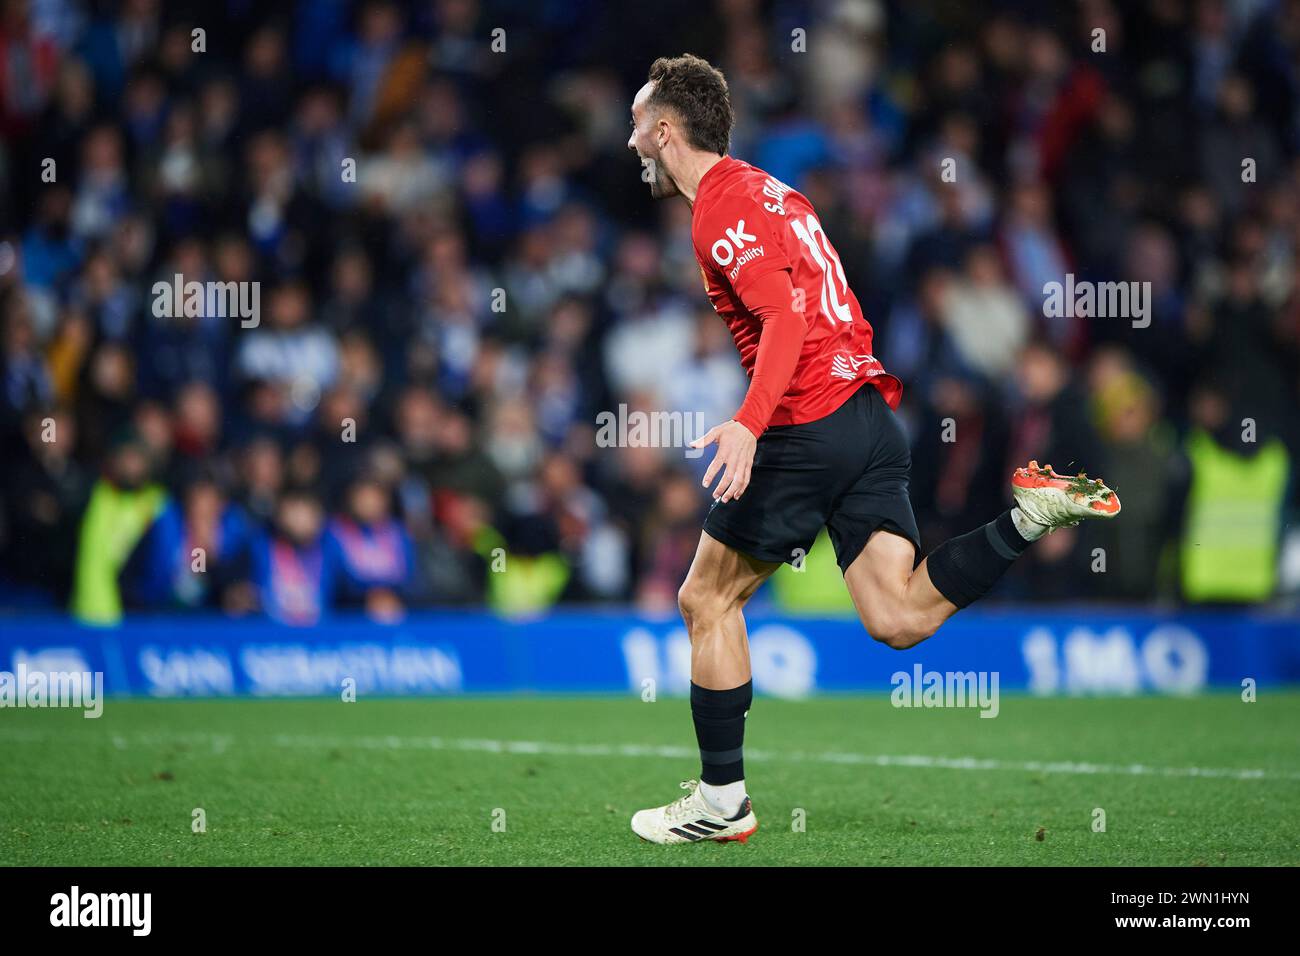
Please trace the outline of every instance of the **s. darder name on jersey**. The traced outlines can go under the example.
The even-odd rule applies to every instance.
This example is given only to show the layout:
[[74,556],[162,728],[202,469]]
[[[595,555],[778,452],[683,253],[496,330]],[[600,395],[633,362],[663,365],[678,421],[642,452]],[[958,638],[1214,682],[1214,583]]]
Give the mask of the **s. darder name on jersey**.
[[762,190],[763,195],[767,196],[773,201],[762,204],[765,210],[785,216],[784,197],[792,188],[770,176],[765,180]]

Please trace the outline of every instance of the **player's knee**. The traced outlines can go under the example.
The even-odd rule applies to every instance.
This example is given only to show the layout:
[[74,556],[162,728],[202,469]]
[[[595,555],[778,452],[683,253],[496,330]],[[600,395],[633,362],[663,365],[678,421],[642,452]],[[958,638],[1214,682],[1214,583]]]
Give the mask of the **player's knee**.
[[688,632],[698,625],[708,626],[714,623],[726,613],[729,602],[715,591],[699,584],[689,577],[678,591],[678,604],[681,615],[688,628]]

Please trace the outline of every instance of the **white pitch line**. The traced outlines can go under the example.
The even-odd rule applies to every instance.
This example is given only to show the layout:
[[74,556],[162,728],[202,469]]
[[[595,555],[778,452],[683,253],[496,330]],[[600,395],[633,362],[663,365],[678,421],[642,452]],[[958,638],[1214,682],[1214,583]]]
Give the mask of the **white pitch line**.
[[[541,741],[464,738],[381,736],[334,736],[275,734],[265,738],[201,732],[149,732],[112,737],[113,746],[125,750],[129,741],[144,746],[183,743],[207,743],[215,754],[223,754],[238,742],[249,743],[268,742],[281,749],[337,749],[462,751],[506,755],[540,755],[564,757],[697,759],[698,749],[683,746],[628,744],[569,744]],[[843,765],[977,771],[1009,771],[1047,774],[1139,776],[1247,780],[1300,781],[1300,771],[1241,768],[1179,767],[1063,761],[1013,761],[985,758],[905,754],[901,755],[848,752],[772,751],[747,747],[745,760],[804,762]],[[54,732],[0,727],[0,739],[19,741],[49,740],[62,736]]]
[[[1014,761],[969,757],[956,758],[926,755],[877,755],[847,752],[826,752],[772,751],[746,748],[745,760],[806,762],[907,768],[1029,772],[1052,774],[1148,776],[1250,780],[1300,780],[1300,772],[1241,768],[1161,767],[1142,764],[1109,764],[1067,761]],[[623,744],[565,744],[537,741],[426,737],[353,737],[325,738],[310,736],[278,735],[272,739],[278,747],[332,748],[452,750],[503,754],[544,755],[568,757],[656,757],[678,759],[698,758],[698,751],[690,747]]]

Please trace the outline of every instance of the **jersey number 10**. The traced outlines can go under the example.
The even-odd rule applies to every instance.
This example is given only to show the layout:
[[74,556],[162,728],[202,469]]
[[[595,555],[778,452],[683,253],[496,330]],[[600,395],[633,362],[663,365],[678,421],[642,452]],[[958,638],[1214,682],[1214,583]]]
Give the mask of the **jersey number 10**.
[[[841,301],[841,293],[846,295],[848,291],[847,282],[841,263],[829,240],[816,217],[810,213],[802,222],[796,218],[790,220],[790,225],[796,235],[808,248],[813,258],[822,270],[822,292],[821,301],[822,309],[833,325],[836,319],[842,322],[851,322],[853,317],[847,301]],[[842,292],[837,292],[835,285],[836,278]],[[833,279],[828,265],[834,265]]]

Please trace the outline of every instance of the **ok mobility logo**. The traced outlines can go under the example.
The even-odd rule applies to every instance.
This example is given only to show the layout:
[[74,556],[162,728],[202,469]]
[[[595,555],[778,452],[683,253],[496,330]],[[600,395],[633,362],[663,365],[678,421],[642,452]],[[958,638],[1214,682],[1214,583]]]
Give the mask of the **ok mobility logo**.
[[746,232],[746,224],[742,218],[735,226],[725,230],[727,238],[717,240],[711,248],[712,257],[719,266],[726,270],[735,261],[734,267],[727,272],[728,279],[734,281],[741,267],[747,262],[764,255],[765,246],[751,246],[747,248],[747,243],[753,243],[757,241],[756,235]]

